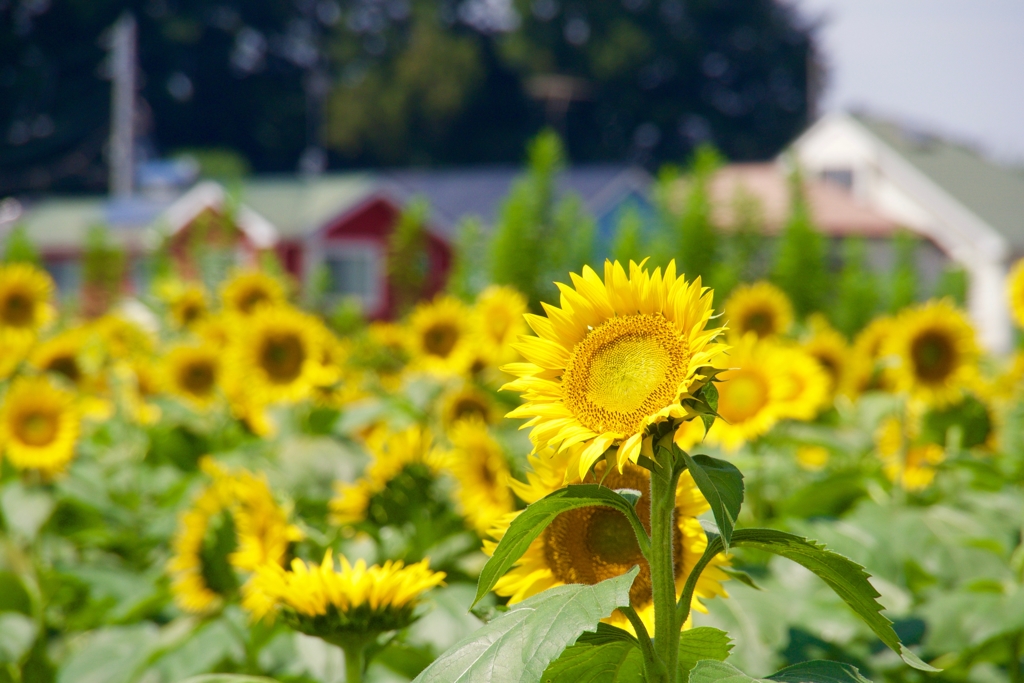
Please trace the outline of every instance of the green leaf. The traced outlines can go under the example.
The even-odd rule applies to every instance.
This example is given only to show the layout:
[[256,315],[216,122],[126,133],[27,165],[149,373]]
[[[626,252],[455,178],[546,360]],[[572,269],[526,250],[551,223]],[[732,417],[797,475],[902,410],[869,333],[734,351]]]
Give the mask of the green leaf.
[[635,643],[620,640],[601,644],[578,643],[564,651],[559,659],[551,664],[540,679],[542,683],[644,683],[644,663],[642,653]]
[[856,667],[845,663],[821,660],[812,660],[784,668],[767,678],[782,683],[871,683],[869,679],[865,678]]
[[698,627],[681,632],[679,647],[677,682],[682,683],[687,683],[691,671],[700,660],[711,660],[724,661],[729,655],[733,646],[730,638],[726,632],[710,627]]
[[626,516],[637,535],[641,550],[646,557],[649,553],[649,538],[632,504],[628,500],[609,488],[594,484],[572,485],[554,492],[530,505],[516,517],[497,546],[481,572],[473,605],[491,590],[497,582],[527,550],[531,544],[558,515],[569,510],[595,506],[611,507]]
[[254,676],[234,674],[210,674],[191,677],[179,682],[182,683],[276,683],[275,679]]
[[53,497],[49,494],[42,491],[27,489],[18,481],[12,481],[4,487],[0,495],[0,508],[9,531],[29,541],[33,540],[42,526],[49,518],[53,511],[55,504]]
[[38,629],[35,621],[29,617],[15,612],[0,613],[0,663],[8,663],[17,664],[30,649],[35,641]]
[[[879,594],[868,580],[869,576],[861,565],[810,540],[785,532],[768,529],[743,529],[734,531],[733,545],[737,547],[750,547],[787,558],[800,564],[824,580],[840,598],[844,600],[885,644],[901,656],[908,665],[923,671],[939,671],[918,658],[913,652],[903,646],[890,621],[881,614],[882,606],[877,601]],[[709,535],[709,544],[701,563],[724,550],[721,537]]]
[[607,618],[617,607],[629,605],[629,588],[640,569],[635,566],[629,573],[592,585],[572,584],[549,589],[516,605],[484,626],[472,635],[456,644],[414,679],[416,683],[467,683],[485,680],[491,683],[534,683],[557,657],[585,631],[593,631],[601,619]]
[[743,476],[735,466],[728,462],[705,455],[691,456],[684,451],[680,450],[686,466],[690,471],[695,483],[710,505],[722,538],[724,549],[728,550],[736,520],[743,502],[744,492]]
[[151,624],[138,624],[130,626],[106,627],[89,632],[76,642],[74,651],[64,660],[57,674],[57,683],[128,683],[134,679],[137,673],[158,645],[159,629]]
[[756,590],[762,590],[760,586],[758,586],[752,577],[747,572],[726,566],[722,566],[718,568],[731,578],[740,582]]
[[0,612],[12,611],[27,615],[32,615],[32,599],[18,575],[8,571],[0,571]]
[[689,683],[765,683],[772,681],[783,683],[871,683],[852,665],[837,662],[814,660],[788,667],[764,679],[760,679],[748,676],[730,664],[721,661],[705,660],[697,663],[690,675]]
[[639,644],[635,636],[620,628],[602,622],[597,625],[596,631],[583,633],[577,640],[577,644],[584,642],[593,645],[598,645],[611,642],[629,642],[635,646]]
[[711,412],[702,414],[701,417],[705,427],[705,431],[709,430],[718,416],[717,411],[719,399],[719,393],[714,383],[710,381],[703,387],[701,393],[703,398]]

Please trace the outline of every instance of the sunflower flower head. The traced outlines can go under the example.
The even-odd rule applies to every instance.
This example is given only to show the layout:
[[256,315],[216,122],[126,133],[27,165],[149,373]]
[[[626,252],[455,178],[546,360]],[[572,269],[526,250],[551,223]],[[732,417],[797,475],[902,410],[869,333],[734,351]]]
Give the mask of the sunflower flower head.
[[80,416],[73,393],[55,386],[47,377],[16,378],[0,403],[0,445],[11,463],[18,469],[34,469],[50,476],[58,474],[64,470],[74,457],[80,430]]
[[474,307],[478,337],[482,345],[490,347],[491,355],[500,362],[515,360],[515,352],[511,345],[517,341],[519,336],[528,332],[523,316],[528,311],[526,298],[516,290],[507,286],[492,285],[481,292],[476,301]]
[[777,336],[786,333],[793,321],[793,311],[791,303],[783,291],[771,283],[764,281],[759,281],[751,284],[741,284],[733,292],[725,303],[724,312],[731,331],[741,336],[751,332],[761,338]]
[[222,307],[227,311],[245,316],[251,315],[261,308],[267,306],[278,306],[284,304],[287,298],[285,288],[278,280],[267,274],[256,270],[235,272],[221,287],[220,296]]
[[823,316],[814,313],[809,320],[810,335],[804,342],[802,346],[804,351],[817,360],[826,373],[829,379],[828,394],[830,399],[845,388],[848,380],[848,359],[850,351],[845,337],[839,332],[830,326]]
[[932,405],[943,405],[955,402],[977,374],[977,363],[980,353],[973,328],[964,315],[949,299],[943,299],[926,303],[904,311],[898,318],[893,332],[884,345],[883,353],[891,359],[891,364],[887,369],[889,380],[897,391],[908,393],[913,400],[920,400]]
[[456,423],[449,433],[453,449],[449,462],[449,468],[457,483],[455,496],[460,511],[471,527],[483,536],[502,518],[514,510],[515,504],[509,484],[510,473],[508,463],[500,445],[489,432],[485,424],[478,419],[467,419]]
[[243,604],[255,619],[271,620],[280,613],[295,630],[333,642],[353,634],[359,636],[397,630],[407,626],[415,620],[415,609],[424,593],[443,583],[446,574],[429,570],[429,559],[407,566],[400,561],[389,561],[382,565],[369,566],[361,559],[352,564],[342,556],[338,567],[329,548],[319,566],[295,558],[288,569],[270,563],[257,569],[251,589]]
[[919,491],[928,487],[936,476],[937,468],[945,459],[945,450],[940,444],[919,441],[920,432],[918,411],[910,410],[903,420],[896,416],[885,418],[877,430],[875,436],[876,452],[882,463],[885,476],[895,484],[908,491]]
[[627,461],[637,462],[648,426],[663,421],[684,421],[693,417],[682,402],[707,381],[703,372],[727,348],[716,341],[722,330],[708,325],[712,315],[712,293],[697,280],[691,283],[676,275],[675,262],[651,272],[631,261],[629,275],[619,263],[606,262],[603,279],[587,266],[580,275],[571,274],[573,286],[558,284],[561,294],[559,308],[545,304],[546,317],[529,314],[525,318],[537,336],[524,336],[515,347],[527,361],[503,366],[504,371],[518,378],[503,388],[521,392],[525,403],[507,416],[529,418],[530,438],[538,450],[548,446],[561,450],[580,443],[579,470],[581,478],[609,448],[617,448],[616,460],[620,469]]
[[200,409],[210,406],[218,398],[218,387],[221,371],[220,355],[217,349],[209,345],[178,345],[169,351],[164,360],[164,386],[169,393]]
[[209,312],[209,304],[206,293],[203,287],[197,283],[173,283],[165,286],[162,292],[166,301],[170,319],[174,327],[180,329],[189,329],[205,318]]
[[[632,528],[624,515],[607,507],[585,507],[561,513],[529,547],[517,563],[495,586],[495,592],[514,604],[552,587],[573,583],[593,584],[626,573],[636,564],[641,570],[630,589],[630,601],[653,636],[654,612],[650,569],[639,548]],[[676,495],[676,526],[673,545],[677,596],[681,595],[685,582],[707,545],[707,537],[696,517],[710,508],[695,485],[688,471],[679,478]],[[531,457],[527,482],[512,481],[518,496],[530,504],[560,488],[567,468],[572,472],[570,448],[559,453],[549,449]],[[586,483],[600,483],[612,489],[630,489],[643,492],[636,505],[637,514],[649,532],[650,516],[650,472],[627,461],[621,471],[602,460],[581,480]],[[721,583],[728,577],[720,568],[727,563],[718,555],[700,577],[694,595],[693,608],[706,613],[703,600],[726,595]],[[490,532],[496,541],[504,536],[516,514],[505,516]],[[606,622],[632,631],[632,625],[616,611]],[[495,541],[485,541],[484,550],[490,554],[497,545]],[[570,483],[581,483],[575,476]]]
[[0,266],[0,332],[31,335],[38,331],[53,319],[54,311],[50,301],[53,297],[54,287],[53,281],[47,273],[30,264],[22,263],[14,263]]
[[1024,259],[1020,259],[1014,266],[1011,271],[1007,280],[1007,295],[1012,315],[1018,326],[1024,329]]
[[472,360],[473,332],[473,322],[470,309],[458,299],[442,295],[431,302],[420,304],[413,312],[410,319],[408,340],[412,369],[443,377],[458,375],[468,370]]

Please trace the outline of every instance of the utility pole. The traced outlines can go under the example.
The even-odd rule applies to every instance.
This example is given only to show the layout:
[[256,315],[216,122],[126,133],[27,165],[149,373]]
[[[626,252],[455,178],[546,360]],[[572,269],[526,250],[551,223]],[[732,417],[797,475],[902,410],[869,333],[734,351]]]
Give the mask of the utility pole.
[[137,29],[135,20],[131,13],[125,12],[113,26],[110,42],[110,72],[112,80],[111,113],[111,126],[109,148],[109,193],[116,198],[128,198],[133,194],[134,184],[135,97],[137,86],[136,52],[137,48]]

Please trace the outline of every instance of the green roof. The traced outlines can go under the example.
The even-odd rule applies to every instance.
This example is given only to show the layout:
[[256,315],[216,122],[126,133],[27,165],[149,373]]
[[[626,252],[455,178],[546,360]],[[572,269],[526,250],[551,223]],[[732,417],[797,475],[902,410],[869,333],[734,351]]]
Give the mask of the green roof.
[[[26,230],[29,238],[36,247],[49,250],[58,250],[64,248],[70,250],[80,249],[85,243],[89,228],[98,225],[107,225],[107,219],[103,211],[104,205],[102,200],[94,197],[72,198],[63,197],[47,199],[31,206],[24,216],[17,221],[17,225],[23,226]],[[123,232],[110,230],[111,239],[126,245],[130,238]]]
[[308,235],[320,227],[328,220],[354,207],[380,185],[368,174],[349,173],[345,174],[328,174],[310,178],[292,177],[279,177],[259,178],[246,182],[243,186],[240,199],[242,203],[261,215],[276,227],[282,239]]
[[1012,168],[994,163],[967,146],[934,136],[919,133],[893,123],[858,115],[859,122],[950,195],[1006,238],[1014,252],[1024,252],[1024,168]]

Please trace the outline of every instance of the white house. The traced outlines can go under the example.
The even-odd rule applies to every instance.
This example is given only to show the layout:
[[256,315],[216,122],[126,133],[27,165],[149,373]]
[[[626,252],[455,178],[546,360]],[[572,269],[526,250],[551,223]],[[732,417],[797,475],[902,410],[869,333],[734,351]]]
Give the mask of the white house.
[[823,117],[802,134],[790,148],[804,171],[846,187],[856,199],[936,244],[954,261],[962,265],[969,275],[968,309],[985,347],[999,354],[1011,350],[1012,329],[1005,292],[1007,272],[1014,259],[1024,256],[1024,171],[998,166],[967,146],[867,116],[838,113]]

